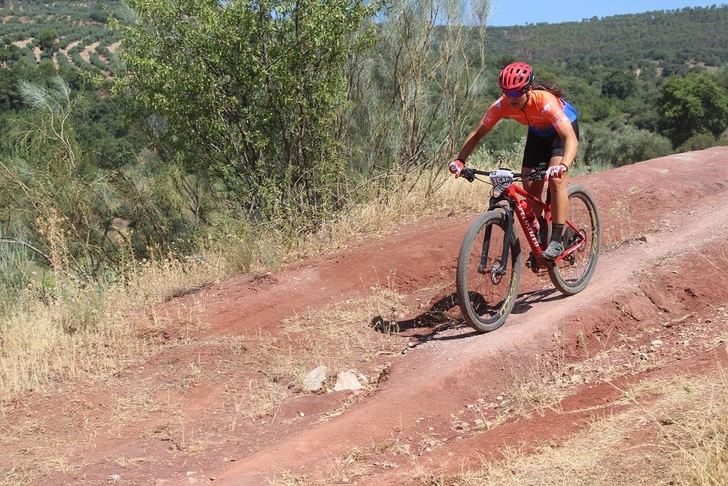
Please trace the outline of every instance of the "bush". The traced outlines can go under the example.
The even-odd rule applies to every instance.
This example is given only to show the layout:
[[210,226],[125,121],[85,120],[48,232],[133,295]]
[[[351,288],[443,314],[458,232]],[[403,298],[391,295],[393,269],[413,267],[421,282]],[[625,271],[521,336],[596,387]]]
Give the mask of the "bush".
[[55,30],[51,29],[44,29],[36,40],[37,44],[45,51],[51,51],[57,50],[58,46],[58,34]]
[[705,132],[693,136],[686,141],[677,148],[675,152],[682,152],[705,149],[716,145],[717,141],[716,137],[709,133]]
[[670,141],[659,134],[646,130],[639,129],[633,126],[616,124],[608,125],[592,125],[584,124],[580,151],[582,155],[581,158],[587,166],[602,166],[606,164],[617,167],[670,154],[673,150]]
[[679,146],[692,137],[702,133],[708,132],[717,138],[728,126],[728,93],[708,75],[704,73],[697,73],[682,77],[674,77],[667,80],[661,88],[657,101],[657,110],[660,116],[659,125],[662,132],[672,141],[674,146]]
[[619,70],[615,70],[608,75],[604,81],[602,87],[602,93],[606,96],[619,98],[623,100],[633,94],[637,86],[636,77],[631,73]]

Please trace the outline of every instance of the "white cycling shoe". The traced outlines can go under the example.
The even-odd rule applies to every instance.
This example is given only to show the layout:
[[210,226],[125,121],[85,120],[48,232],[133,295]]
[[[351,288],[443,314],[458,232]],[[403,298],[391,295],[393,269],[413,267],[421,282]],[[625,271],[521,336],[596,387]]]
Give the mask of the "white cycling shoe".
[[542,254],[542,258],[546,260],[554,260],[560,256],[564,251],[564,247],[562,242],[555,241],[551,240],[546,250]]

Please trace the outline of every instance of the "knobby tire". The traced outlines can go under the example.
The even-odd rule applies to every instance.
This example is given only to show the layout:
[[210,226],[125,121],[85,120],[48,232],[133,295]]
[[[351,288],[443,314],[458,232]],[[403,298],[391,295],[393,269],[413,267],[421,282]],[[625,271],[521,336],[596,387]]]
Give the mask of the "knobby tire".
[[[557,265],[548,265],[547,269],[549,276],[556,289],[567,295],[573,295],[582,291],[588,284],[595,270],[599,254],[600,238],[600,222],[597,208],[593,198],[587,189],[579,185],[570,185],[568,189],[568,193],[570,213],[567,219],[575,223],[578,228],[584,230],[587,235],[585,247],[575,252],[575,265],[563,260]],[[565,247],[568,247],[570,235],[573,236],[573,231],[565,225]],[[575,211],[582,213],[577,215]]]
[[[463,316],[468,324],[478,332],[489,332],[498,328],[505,322],[515,303],[517,295],[521,269],[521,258],[520,243],[514,231],[509,235],[505,234],[506,219],[503,211],[495,210],[480,214],[470,226],[462,242],[458,260],[456,279],[458,300]],[[502,238],[510,238],[510,251],[505,275],[496,283],[497,277],[491,277],[491,269],[499,262],[503,247]],[[492,227],[485,275],[478,272],[484,237],[487,227]],[[499,292],[503,294],[502,298],[498,297]]]

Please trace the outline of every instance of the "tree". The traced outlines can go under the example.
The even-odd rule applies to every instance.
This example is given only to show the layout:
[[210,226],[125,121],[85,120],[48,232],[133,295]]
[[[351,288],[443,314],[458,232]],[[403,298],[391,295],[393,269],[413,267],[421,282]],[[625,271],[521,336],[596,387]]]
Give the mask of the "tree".
[[38,43],[41,48],[46,52],[52,51],[56,50],[57,46],[57,39],[58,35],[56,31],[52,29],[44,29],[38,37]]
[[73,106],[70,87],[61,78],[53,78],[50,88],[21,81],[19,88],[24,102],[29,108],[28,114],[12,123],[8,136],[14,148],[12,156],[0,159],[0,205],[14,209],[0,216],[0,224],[6,228],[24,228],[33,245],[44,249],[56,269],[67,270],[72,267],[80,273],[91,275],[99,268],[105,249],[103,220],[111,220],[104,206],[105,182],[88,164],[76,140],[74,126],[69,122]]
[[658,127],[672,142],[675,147],[679,146],[693,136],[707,131],[717,138],[728,126],[728,93],[715,82],[711,77],[704,73],[697,73],[682,77],[671,77],[663,84],[656,102],[656,106],[659,116]]
[[130,73],[117,81],[114,92],[124,96],[142,119],[156,114],[164,123],[163,140],[176,150],[177,161],[187,170],[209,173],[223,183],[229,197],[257,217],[294,219],[297,209],[329,206],[339,199],[335,192],[345,167],[333,135],[337,113],[346,102],[346,82],[345,71],[347,56],[356,51],[361,39],[357,34],[362,20],[374,14],[369,2],[362,0],[316,0],[304,2],[288,0],[231,1],[193,0],[172,3],[165,0],[129,0],[129,5],[136,16],[125,23],[115,23],[124,35],[124,47],[121,58]]
[[[423,167],[443,167],[442,161],[454,155],[465,135],[478,122],[489,102],[485,92],[488,86],[499,88],[485,76],[487,0],[469,1],[469,9],[463,9],[461,2],[455,0],[435,1],[390,0],[386,12],[378,18],[378,42],[374,50],[356,58],[350,64],[349,118],[344,120],[344,138],[349,142],[352,154],[346,158],[357,161],[357,170],[367,176],[392,169],[399,174],[404,173],[423,174]],[[430,176],[428,188],[436,187],[436,171],[427,171]]]
[[602,92],[605,96],[614,97],[624,100],[625,99],[634,93],[637,85],[635,76],[622,70],[614,70],[606,77],[602,86]]

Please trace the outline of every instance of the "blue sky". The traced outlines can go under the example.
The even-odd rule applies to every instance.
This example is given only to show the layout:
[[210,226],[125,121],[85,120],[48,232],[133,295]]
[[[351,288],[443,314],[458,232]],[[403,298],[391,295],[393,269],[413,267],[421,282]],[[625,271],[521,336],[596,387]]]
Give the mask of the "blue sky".
[[577,21],[595,16],[600,17],[622,14],[643,12],[653,10],[670,10],[688,7],[718,5],[725,5],[725,1],[705,2],[701,1],[655,0],[641,0],[637,1],[619,0],[611,0],[607,2],[596,2],[584,0],[523,0],[519,1],[509,0],[491,0],[491,15],[487,25],[496,26],[507,26],[541,22],[554,23],[570,21]]

